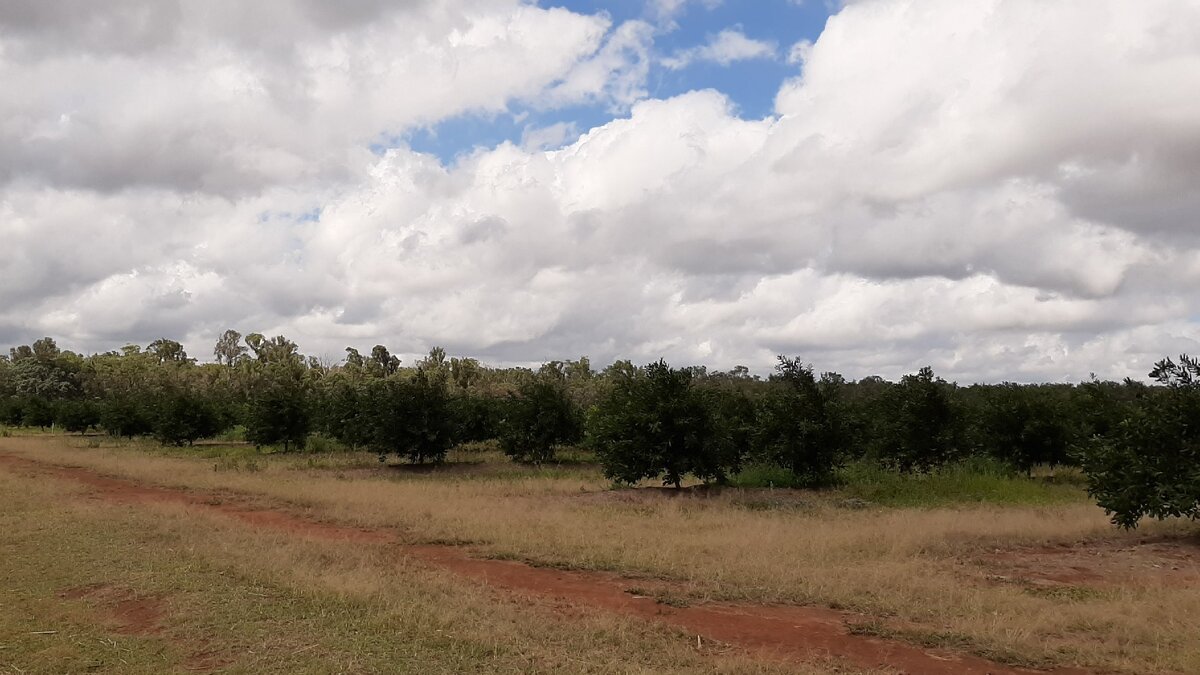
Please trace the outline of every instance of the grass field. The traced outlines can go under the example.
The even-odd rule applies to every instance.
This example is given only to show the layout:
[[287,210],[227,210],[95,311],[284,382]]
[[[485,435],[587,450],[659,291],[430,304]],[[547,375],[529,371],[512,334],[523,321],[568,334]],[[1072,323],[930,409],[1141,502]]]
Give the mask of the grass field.
[[[514,465],[493,451],[454,452],[448,465],[431,470],[380,464],[374,456],[360,453],[262,454],[247,446],[207,446],[181,451],[96,437],[0,437],[0,453],[191,491],[238,496],[304,517],[385,531],[404,544],[447,543],[467,547],[474,555],[564,569],[612,571],[629,577],[669,606],[700,606],[714,602],[802,605],[851,611],[850,634],[982,656],[1002,664],[1137,673],[1200,673],[1200,641],[1195,640],[1194,617],[1200,614],[1200,557],[1195,523],[1150,523],[1134,534],[1114,530],[1069,473],[1025,479],[968,467],[909,481],[853,466],[839,491],[809,492],[772,488],[707,490],[613,489],[586,458],[539,468]],[[560,602],[526,602],[392,553],[387,547],[319,541],[254,528],[179,504],[114,504],[90,498],[86,487],[0,465],[3,608],[0,620],[0,672],[211,670],[301,672],[355,671],[668,672],[860,672],[816,653],[807,664],[775,661],[749,651],[702,642],[663,625]],[[151,628],[122,626],[122,608],[152,616]],[[762,484],[763,476],[742,476],[745,484]]]

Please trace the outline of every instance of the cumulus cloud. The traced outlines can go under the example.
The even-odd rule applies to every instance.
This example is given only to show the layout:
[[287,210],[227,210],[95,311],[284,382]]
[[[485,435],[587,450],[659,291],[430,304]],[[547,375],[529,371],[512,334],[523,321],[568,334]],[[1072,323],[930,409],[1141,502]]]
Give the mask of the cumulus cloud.
[[675,19],[684,12],[689,4],[697,4],[707,9],[713,9],[723,4],[723,0],[648,0],[647,7],[647,13],[661,24],[673,24]]
[[[1200,346],[1200,100],[1200,8],[1188,0],[1010,0],[860,0],[845,5],[816,40],[790,50],[801,74],[780,85],[772,117],[743,120],[723,93],[706,89],[659,101],[645,93],[655,27],[504,0],[415,3],[357,2],[336,13],[326,2],[260,3],[199,13],[197,4],[125,1],[105,10],[21,1],[0,6],[0,85],[14,94],[0,98],[0,336],[15,341],[53,333],[65,344],[93,350],[169,334],[202,355],[224,327],[286,333],[310,353],[337,358],[343,346],[384,343],[407,357],[440,343],[452,351],[510,363],[588,354],[601,363],[617,357],[768,369],[775,353],[791,353],[855,377],[876,373],[893,377],[926,364],[960,381],[1142,376],[1156,358]],[[502,111],[521,101],[544,110],[583,103],[613,110],[617,118],[586,131],[567,123],[528,127],[521,142],[468,152],[450,166],[401,144],[373,154],[371,144],[466,111]]]
[[737,61],[757,59],[772,58],[776,55],[777,46],[771,42],[756,40],[747,37],[740,29],[730,28],[713,35],[706,44],[676,52],[675,54],[662,60],[665,66],[674,70],[685,68],[695,62],[710,62],[725,66]]

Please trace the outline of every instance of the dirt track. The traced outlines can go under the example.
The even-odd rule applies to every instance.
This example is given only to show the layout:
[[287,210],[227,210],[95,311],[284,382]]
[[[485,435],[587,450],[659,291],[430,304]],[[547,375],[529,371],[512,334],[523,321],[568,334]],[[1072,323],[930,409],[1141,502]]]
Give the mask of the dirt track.
[[[865,668],[891,668],[905,673],[937,675],[999,675],[1043,672],[997,664],[978,657],[923,649],[893,641],[851,634],[847,625],[868,617],[819,608],[705,604],[687,607],[675,607],[629,592],[634,582],[614,574],[548,569],[515,562],[473,558],[465,547],[437,545],[405,545],[389,530],[350,527],[305,519],[281,509],[265,509],[248,505],[238,495],[202,493],[153,486],[101,475],[83,468],[52,465],[0,452],[0,465],[26,473],[79,482],[92,489],[92,496],[109,501],[134,504],[177,503],[233,518],[255,527],[287,532],[296,536],[393,546],[400,554],[449,571],[499,590],[553,600],[573,606],[600,609],[660,622],[686,631],[689,635],[761,652],[765,657],[802,660],[828,655]],[[1085,673],[1075,669],[1057,669],[1054,673]]]

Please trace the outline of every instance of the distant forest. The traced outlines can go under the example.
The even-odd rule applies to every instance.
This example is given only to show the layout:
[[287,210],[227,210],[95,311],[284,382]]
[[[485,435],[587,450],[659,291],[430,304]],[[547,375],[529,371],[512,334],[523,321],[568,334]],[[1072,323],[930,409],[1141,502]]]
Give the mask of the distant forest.
[[1040,465],[1077,467],[1086,474],[1091,492],[1119,525],[1133,527],[1143,516],[1200,518],[1200,364],[1186,355],[1161,361],[1149,375],[1155,383],[1092,381],[1077,384],[1003,384],[959,386],[941,379],[928,366],[893,383],[876,376],[853,381],[782,355],[771,377],[756,378],[740,367],[728,372],[619,361],[596,371],[587,358],[547,362],[537,369],[489,367],[471,358],[450,357],[439,347],[414,364],[404,364],[380,344],[366,354],[348,347],[343,362],[332,366],[302,355],[291,339],[228,331],[216,342],[211,363],[199,363],[169,338],[86,357],[63,349],[48,337],[0,355],[0,424],[84,433],[95,430],[122,437],[151,436],[164,444],[184,446],[236,430],[248,442],[294,452],[314,444],[322,449],[363,449],[412,461],[438,463],[457,443],[496,442],[515,462],[552,462],[561,446],[581,446],[593,450],[609,478],[629,485],[650,478],[678,487],[687,477],[719,483],[748,465],[776,468],[785,487],[819,488],[837,482],[837,469],[848,461],[867,461],[897,472],[919,475],[953,463],[985,458],[1027,474]]

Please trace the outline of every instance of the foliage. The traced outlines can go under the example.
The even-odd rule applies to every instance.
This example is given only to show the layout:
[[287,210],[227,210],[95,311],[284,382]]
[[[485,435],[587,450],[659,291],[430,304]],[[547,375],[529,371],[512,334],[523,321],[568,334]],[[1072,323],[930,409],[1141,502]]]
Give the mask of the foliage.
[[310,430],[311,418],[307,400],[302,383],[284,379],[267,381],[255,389],[250,401],[246,422],[246,439],[257,446],[282,443],[285,451],[303,448]]
[[459,394],[450,400],[448,413],[451,420],[453,442],[457,444],[486,441],[497,438],[500,433],[500,425],[505,413],[505,399],[471,394]]
[[153,427],[152,423],[147,414],[146,405],[131,397],[115,397],[101,403],[99,414],[99,424],[111,435],[130,438],[152,432]]
[[569,397],[564,385],[555,378],[537,377],[522,384],[517,395],[510,397],[505,408],[503,420],[499,428],[499,438],[503,451],[514,460],[523,462],[542,463],[553,459],[556,446],[577,442],[582,435],[582,413]]
[[197,391],[184,389],[170,389],[157,394],[152,409],[152,422],[154,437],[163,444],[179,446],[192,444],[198,440],[212,437],[222,431],[224,424],[220,411],[210,398]]
[[889,414],[884,424],[878,459],[903,473],[927,471],[955,459],[958,441],[955,409],[950,396],[951,386],[935,375],[930,367],[922,367],[918,373],[904,376],[899,384],[890,390],[887,400]]
[[422,368],[411,377],[400,376],[370,381],[366,399],[370,412],[369,417],[371,446],[379,453],[381,461],[389,454],[395,454],[414,463],[442,462],[452,442],[451,428],[448,417],[449,399],[444,379],[429,377]]
[[45,429],[53,425],[55,418],[55,408],[50,402],[39,396],[34,396],[25,399],[22,406],[23,418],[23,425]]
[[1068,462],[1068,450],[1072,443],[1072,430],[1068,425],[1064,407],[1054,396],[1054,392],[1047,387],[1022,386],[1007,383],[986,389],[983,405],[978,417],[980,443],[984,452],[997,459],[1008,462],[1018,469],[1028,474],[1036,464],[1061,465]]
[[694,384],[692,370],[671,368],[660,360],[630,374],[618,376],[609,395],[594,408],[588,421],[590,437],[607,477],[630,485],[644,478],[661,478],[664,484],[679,487],[684,477],[690,474],[702,479],[723,481],[730,470],[737,468],[738,459],[727,443],[722,443],[708,399]]
[[100,421],[100,408],[95,402],[87,400],[65,400],[58,404],[55,417],[56,423],[69,433],[83,433],[98,425]]
[[1200,361],[1185,355],[1180,356],[1179,364],[1168,358],[1158,363],[1149,375],[1164,387],[1153,395],[1147,394],[1130,409],[1127,416],[1109,435],[1095,438],[1084,458],[1083,467],[1088,479],[1088,489],[1117,525],[1132,529],[1145,516],[1157,518],[1180,517],[1200,519],[1200,423]]
[[848,446],[848,433],[837,399],[840,383],[836,376],[827,374],[818,381],[811,366],[794,359],[781,356],[769,390],[761,405],[756,442],[758,457],[788,470],[793,474],[793,483],[806,486],[829,485]]
[[294,448],[303,449],[311,426],[310,387],[303,359],[299,354],[295,344],[280,336],[269,341],[255,340],[251,347],[257,361],[253,364],[254,386],[249,397],[245,424],[247,440],[256,445],[282,444],[285,452]]

